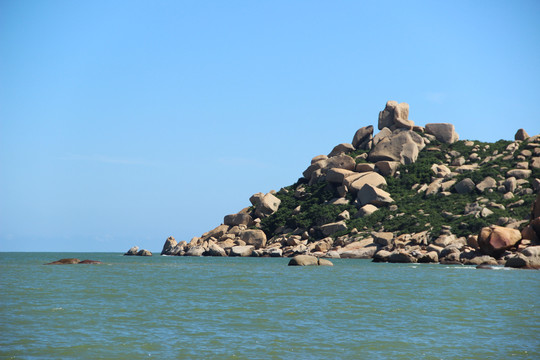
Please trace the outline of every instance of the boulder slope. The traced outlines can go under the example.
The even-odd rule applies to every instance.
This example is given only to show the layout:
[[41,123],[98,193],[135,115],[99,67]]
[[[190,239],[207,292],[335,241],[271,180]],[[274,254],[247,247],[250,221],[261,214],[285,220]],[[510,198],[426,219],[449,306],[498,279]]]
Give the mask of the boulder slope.
[[[436,262],[478,265],[509,262],[517,267],[534,267],[534,257],[522,255],[527,248],[540,244],[540,206],[538,198],[540,187],[540,135],[529,136],[524,129],[517,130],[514,140],[501,140],[495,143],[487,143],[475,140],[460,140],[452,124],[429,123],[422,127],[409,120],[409,104],[388,101],[378,117],[378,133],[374,135],[374,127],[370,125],[358,128],[350,143],[337,144],[327,155],[314,156],[295,184],[265,193],[254,194],[249,200],[252,205],[234,214],[226,215],[222,224],[189,242],[167,239],[161,253],[165,255],[226,256],[296,256],[372,258],[376,261],[403,262]],[[133,247],[127,254],[143,255]],[[390,234],[384,239],[374,233]]]

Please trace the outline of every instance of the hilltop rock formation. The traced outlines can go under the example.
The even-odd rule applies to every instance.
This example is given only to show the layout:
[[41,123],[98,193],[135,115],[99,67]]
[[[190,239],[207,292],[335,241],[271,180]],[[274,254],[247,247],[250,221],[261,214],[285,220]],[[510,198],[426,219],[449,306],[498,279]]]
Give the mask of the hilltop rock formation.
[[[460,140],[452,124],[432,122],[420,127],[409,119],[409,104],[388,101],[378,117],[378,133],[374,133],[374,125],[361,126],[354,134],[351,143],[336,144],[327,155],[314,156],[296,183],[276,191],[255,194],[249,198],[251,206],[224,217],[222,224],[198,237],[177,243],[173,236],[166,239],[161,255],[212,256],[290,257],[299,263],[321,263],[322,258],[343,258],[372,259],[379,262],[432,263],[479,265],[505,264],[512,267],[535,268],[537,261],[536,249],[540,244],[540,135],[529,136],[522,128],[517,132],[514,141],[501,140],[495,143],[483,143],[479,141]],[[127,254],[139,254],[138,248],[132,248]]]

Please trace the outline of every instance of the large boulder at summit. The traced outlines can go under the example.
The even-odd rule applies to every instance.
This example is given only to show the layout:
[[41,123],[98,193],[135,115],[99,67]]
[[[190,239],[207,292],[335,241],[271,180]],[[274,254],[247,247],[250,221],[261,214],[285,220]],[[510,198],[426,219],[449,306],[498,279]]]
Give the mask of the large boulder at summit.
[[262,230],[254,229],[248,229],[250,230],[245,230],[240,233],[240,239],[246,243],[246,245],[253,245],[256,249],[263,248],[266,246],[267,239],[266,235]]
[[514,135],[515,140],[520,140],[522,141],[528,139],[530,137],[525,130],[521,128],[516,132],[515,137]]
[[366,184],[357,192],[357,198],[362,207],[367,204],[370,204],[378,206],[382,206],[387,205],[395,201],[391,198],[389,193],[370,184]]
[[393,132],[391,136],[385,138],[373,147],[368,157],[368,161],[372,162],[385,161],[397,161],[405,165],[415,162],[419,152],[426,146],[423,138],[415,132],[408,130],[398,130]]
[[395,107],[399,104],[395,101],[390,100],[386,104],[385,109],[383,110],[379,113],[378,124],[378,129],[381,130],[386,127],[387,128],[389,128],[393,126],[394,122],[394,115]]
[[260,218],[266,217],[272,214],[278,210],[280,203],[281,205],[281,200],[275,196],[271,192],[264,195],[261,193],[257,193],[250,198],[250,202],[255,206],[255,215]]
[[430,123],[425,125],[425,132],[434,136],[439,141],[445,143],[451,144],[459,140],[459,135],[455,132],[454,125],[449,123]]
[[364,127],[363,127],[357,130],[353,138],[352,142],[352,146],[357,149],[360,148],[365,149],[370,140],[372,140],[373,128],[372,124],[368,126]]
[[238,214],[234,214],[226,215],[224,218],[224,225],[233,226],[244,225],[249,226],[251,225],[253,221],[252,217],[248,214],[244,213],[236,213]]
[[512,247],[521,240],[521,231],[514,229],[494,225],[482,228],[478,237],[478,245],[483,253],[496,257],[500,256],[504,251]]
[[385,109],[379,113],[378,127],[379,131],[386,127],[392,130],[400,128],[410,130],[414,127],[414,122],[408,119],[409,111],[409,105],[406,103],[399,103],[399,104],[395,101],[388,101],[386,104]]
[[401,128],[411,130],[414,126],[414,122],[408,119],[409,111],[409,105],[406,103],[400,103],[395,107],[394,112],[394,125],[392,125],[396,128]]

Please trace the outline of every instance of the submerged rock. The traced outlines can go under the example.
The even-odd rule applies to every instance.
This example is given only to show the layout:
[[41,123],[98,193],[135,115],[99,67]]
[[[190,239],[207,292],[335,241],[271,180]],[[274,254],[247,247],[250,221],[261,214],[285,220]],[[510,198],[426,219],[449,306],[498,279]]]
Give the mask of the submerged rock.
[[289,261],[288,266],[333,266],[333,263],[326,259],[320,259],[314,256],[308,255],[298,255],[294,257]]
[[44,264],[47,265],[57,265],[76,264],[102,264],[102,262],[101,261],[91,260],[86,260],[80,261],[79,259],[75,258],[65,258],[50,263]]

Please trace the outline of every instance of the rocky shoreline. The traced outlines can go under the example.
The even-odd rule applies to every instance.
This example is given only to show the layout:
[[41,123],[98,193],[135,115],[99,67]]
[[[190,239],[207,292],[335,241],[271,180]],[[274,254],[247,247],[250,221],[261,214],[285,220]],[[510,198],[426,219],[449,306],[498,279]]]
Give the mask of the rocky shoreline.
[[[168,237],[160,255],[185,256],[293,257],[308,254],[317,258],[340,258],[371,259],[376,262],[461,264],[466,265],[503,265],[516,268],[539,269],[540,263],[540,135],[530,136],[522,129],[518,130],[513,141],[484,144],[477,141],[461,141],[452,124],[435,123],[418,126],[408,118],[409,104],[389,101],[379,115],[377,135],[371,125],[360,128],[354,135],[351,143],[337,144],[328,155],[315,156],[296,184],[280,190],[254,194],[249,200],[252,205],[235,214],[225,215],[223,224],[187,242]],[[420,207],[424,202],[433,208],[431,213]],[[146,254],[138,249],[127,252],[133,255]],[[447,209],[436,204],[449,204]],[[436,225],[444,218],[445,224]]]

